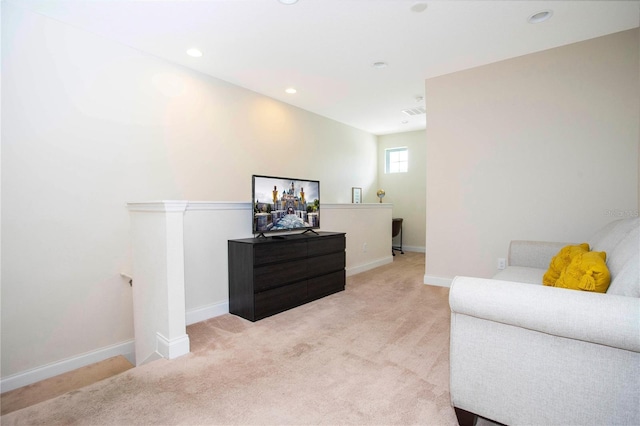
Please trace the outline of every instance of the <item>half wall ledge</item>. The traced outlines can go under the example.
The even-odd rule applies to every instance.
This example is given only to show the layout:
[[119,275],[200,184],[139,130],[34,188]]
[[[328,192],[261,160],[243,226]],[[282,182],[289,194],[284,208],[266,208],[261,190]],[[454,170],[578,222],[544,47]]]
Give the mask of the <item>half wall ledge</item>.
[[[133,296],[135,347],[135,358],[138,365],[163,357],[171,359],[190,352],[186,325],[228,313],[228,280],[227,243],[229,239],[246,238],[251,236],[252,202],[222,201],[159,200],[127,203],[131,224]],[[389,203],[322,203],[321,230],[347,233],[346,270],[348,276],[392,262],[391,249],[391,226],[393,205]],[[212,226],[219,223],[225,226]]]

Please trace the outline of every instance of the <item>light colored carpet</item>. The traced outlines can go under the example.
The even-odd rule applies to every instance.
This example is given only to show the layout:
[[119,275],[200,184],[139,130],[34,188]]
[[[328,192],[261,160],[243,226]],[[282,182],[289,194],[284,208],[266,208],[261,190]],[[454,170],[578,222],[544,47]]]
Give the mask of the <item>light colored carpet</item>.
[[312,424],[405,425],[412,424],[457,425],[449,399],[449,326],[448,289],[423,285],[424,254],[408,252],[394,257],[394,263],[347,278],[347,290],[255,323],[228,314],[187,327],[193,353],[174,360],[160,360],[125,372],[111,378],[27,408],[2,416],[2,425],[47,424],[199,424]]

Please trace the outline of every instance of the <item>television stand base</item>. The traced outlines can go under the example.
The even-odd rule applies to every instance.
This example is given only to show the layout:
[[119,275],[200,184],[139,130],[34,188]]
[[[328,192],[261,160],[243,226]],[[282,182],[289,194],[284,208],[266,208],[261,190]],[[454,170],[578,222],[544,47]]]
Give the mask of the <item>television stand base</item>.
[[320,235],[317,232],[310,228],[306,230],[301,234],[303,235],[308,233],[312,233],[316,235]]

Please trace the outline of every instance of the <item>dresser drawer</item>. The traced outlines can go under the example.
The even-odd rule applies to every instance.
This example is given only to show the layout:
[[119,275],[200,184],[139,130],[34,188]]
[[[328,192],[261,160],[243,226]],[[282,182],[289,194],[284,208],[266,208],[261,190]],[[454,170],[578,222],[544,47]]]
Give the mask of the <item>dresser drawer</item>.
[[308,271],[308,259],[299,259],[294,261],[269,264],[255,268],[253,277],[254,283],[254,288],[255,292],[260,292],[268,289],[297,281],[303,280],[309,276]]
[[307,299],[307,282],[303,281],[294,284],[283,286],[255,294],[254,304],[255,308],[254,314],[256,320],[284,311],[299,305],[300,302]]
[[345,289],[345,270],[340,271],[307,280],[307,286],[308,298],[311,300],[317,299],[337,292]]
[[283,261],[299,258],[303,258],[307,256],[307,241],[300,241],[286,244],[278,244],[268,243],[255,245],[254,250],[254,266]]
[[326,238],[310,239],[308,242],[308,247],[307,252],[308,256],[313,256],[331,253],[340,252],[340,251],[344,252],[345,248],[345,239],[344,235],[340,235],[334,237]]
[[345,253],[343,250],[342,252],[319,256],[307,259],[307,269],[308,277],[322,275],[340,270],[344,270],[345,266]]

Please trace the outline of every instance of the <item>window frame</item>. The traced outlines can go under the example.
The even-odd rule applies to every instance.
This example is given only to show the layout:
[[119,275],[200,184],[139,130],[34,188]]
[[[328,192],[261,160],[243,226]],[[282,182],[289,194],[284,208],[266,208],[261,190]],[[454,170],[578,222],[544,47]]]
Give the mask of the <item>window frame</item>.
[[[408,147],[405,146],[401,147],[385,148],[385,174],[408,173],[408,165],[409,161],[408,154]],[[396,161],[392,162],[391,159],[393,153],[406,153],[406,159],[402,161]],[[392,164],[399,165],[396,170],[392,170]],[[404,164],[404,167],[401,165]],[[393,168],[396,169],[396,167]]]

